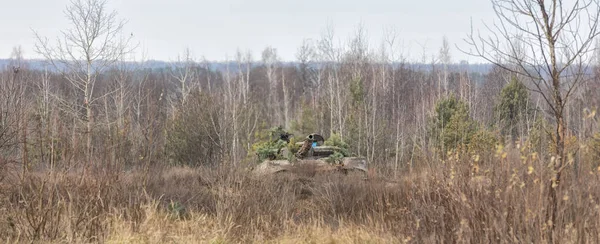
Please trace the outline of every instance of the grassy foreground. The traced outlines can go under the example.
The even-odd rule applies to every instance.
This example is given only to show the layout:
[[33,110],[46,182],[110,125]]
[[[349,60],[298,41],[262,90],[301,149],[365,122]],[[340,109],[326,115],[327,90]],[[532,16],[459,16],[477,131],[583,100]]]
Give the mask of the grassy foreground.
[[[38,170],[22,174],[16,165],[4,162],[0,184],[0,238],[3,242],[80,243],[100,242],[105,243],[491,243],[545,243],[545,214],[548,171],[545,167],[547,162],[535,156],[522,157],[515,151],[486,161],[466,159],[452,159],[398,174],[397,178],[370,173],[368,181],[352,175],[312,175],[312,172],[256,178],[241,169],[228,167],[212,168],[187,168],[181,167],[120,170]],[[561,198],[554,239],[563,243],[600,243],[600,172],[589,165],[581,162],[576,170],[567,170],[559,191]]]

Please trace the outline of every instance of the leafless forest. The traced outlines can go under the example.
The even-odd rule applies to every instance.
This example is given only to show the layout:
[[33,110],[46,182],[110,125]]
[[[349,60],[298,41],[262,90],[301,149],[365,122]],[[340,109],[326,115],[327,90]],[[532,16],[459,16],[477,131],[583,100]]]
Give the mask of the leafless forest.
[[[260,54],[240,51],[228,62],[210,62],[183,50],[177,61],[153,69],[147,60],[129,60],[140,49],[129,33],[122,33],[126,18],[107,8],[103,0],[73,0],[64,12],[71,25],[54,36],[42,36],[35,32],[35,52],[45,58],[34,66],[18,45],[0,71],[0,239],[7,242],[224,243],[600,243],[600,232],[600,99],[599,0],[492,0],[497,22],[465,28],[464,40],[471,48],[461,51],[445,40],[439,52],[416,63],[408,61],[402,54],[419,50],[401,50],[402,33],[389,31],[380,43],[368,43],[364,29],[357,27],[353,37],[340,43],[334,28],[324,28],[320,39],[306,40],[298,47],[295,62],[283,62],[276,48],[268,46]],[[341,139],[353,155],[367,158],[370,170],[366,178],[335,174],[314,175],[310,172],[257,178],[248,173],[259,161],[254,150],[272,127],[281,126],[300,139],[311,132]],[[457,64],[451,54],[461,52],[486,60],[487,65]]]

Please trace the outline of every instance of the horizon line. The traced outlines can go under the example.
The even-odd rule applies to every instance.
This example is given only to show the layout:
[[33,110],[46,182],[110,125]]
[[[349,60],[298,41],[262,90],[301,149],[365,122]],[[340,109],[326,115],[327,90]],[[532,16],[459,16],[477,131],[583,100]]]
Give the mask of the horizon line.
[[[143,60],[133,60],[119,61],[117,62],[134,63],[159,62],[171,64],[184,63],[189,61],[171,61],[160,59],[147,59]],[[415,64],[432,65],[430,64],[438,65],[443,63],[438,62],[432,63],[433,62],[411,61],[390,61],[384,63],[395,64]],[[495,65],[494,63],[486,62],[470,62],[466,60],[461,60],[458,62],[451,62],[446,65],[462,65],[466,64],[471,65]],[[211,63],[239,63],[235,60],[212,60],[192,59],[191,62],[196,63],[202,63],[206,62]],[[38,58],[25,58],[20,61],[31,62],[46,62],[48,59]],[[285,60],[281,60],[280,63],[301,63],[301,61],[295,60],[291,61]],[[338,62],[332,61],[311,61],[308,63],[336,63]],[[11,61],[16,60],[13,58],[0,58],[0,61]],[[259,59],[251,61],[252,64],[259,63],[263,62]],[[380,61],[373,61],[369,63],[383,63]],[[246,63],[244,60],[242,63]]]

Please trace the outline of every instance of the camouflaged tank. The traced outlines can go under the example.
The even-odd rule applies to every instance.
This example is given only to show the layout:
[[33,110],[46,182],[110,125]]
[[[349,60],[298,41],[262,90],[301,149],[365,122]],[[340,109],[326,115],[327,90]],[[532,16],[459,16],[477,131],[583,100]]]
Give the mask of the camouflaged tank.
[[[297,172],[308,172],[313,175],[317,173],[322,173],[339,172],[345,174],[352,172],[359,172],[366,176],[368,170],[366,158],[360,157],[350,157],[346,149],[336,146],[330,146],[324,145],[325,140],[321,135],[314,133],[305,137],[303,141],[294,143],[290,141],[291,134],[285,133],[281,133],[277,139],[279,143],[283,141],[284,147],[270,149],[266,152],[269,156],[251,169],[253,173],[257,175],[274,174],[284,172],[288,172],[292,173]],[[290,148],[297,149],[297,151],[290,150]]]

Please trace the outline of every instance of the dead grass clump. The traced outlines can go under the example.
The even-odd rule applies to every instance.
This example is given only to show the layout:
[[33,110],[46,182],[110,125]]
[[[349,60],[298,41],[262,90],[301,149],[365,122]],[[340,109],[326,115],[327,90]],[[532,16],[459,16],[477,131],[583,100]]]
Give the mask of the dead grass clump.
[[9,240],[36,240],[43,241],[60,240],[90,242],[101,240],[107,231],[107,220],[114,211],[120,212],[123,216],[138,222],[141,218],[140,204],[144,201],[141,194],[137,192],[138,187],[134,185],[123,185],[117,175],[106,175],[80,174],[61,172],[34,172],[23,175],[22,179],[12,178],[2,183],[0,198],[4,210],[1,217],[5,220],[9,230],[1,238]]

